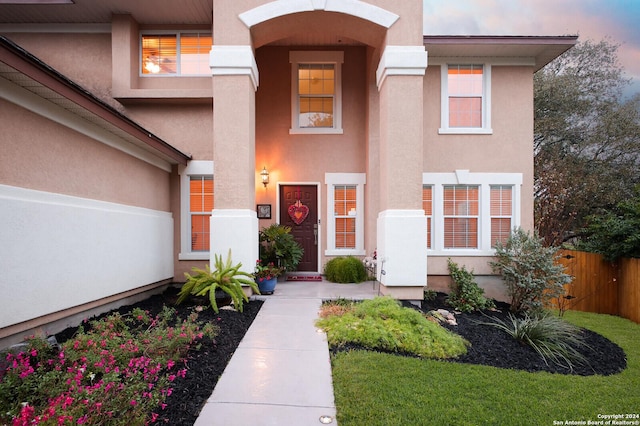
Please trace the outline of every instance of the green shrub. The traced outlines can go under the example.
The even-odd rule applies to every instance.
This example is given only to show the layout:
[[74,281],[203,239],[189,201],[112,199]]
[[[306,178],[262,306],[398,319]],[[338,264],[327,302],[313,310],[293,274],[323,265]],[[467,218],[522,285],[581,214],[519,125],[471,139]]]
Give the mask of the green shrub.
[[243,289],[243,285],[249,286],[255,293],[259,294],[259,289],[254,280],[253,274],[239,270],[243,266],[240,262],[234,266],[232,264],[231,249],[228,253],[227,261],[223,262],[221,255],[214,254],[214,270],[210,269],[209,265],[205,265],[205,269],[203,270],[196,267],[192,268],[194,275],[185,273],[187,280],[181,288],[177,302],[179,304],[186,300],[191,296],[208,296],[212,307],[217,314],[218,308],[216,298],[216,291],[220,290],[228,294],[231,298],[235,308],[242,313],[243,309],[243,304],[249,300]]
[[584,364],[587,360],[577,349],[586,346],[580,329],[559,318],[544,311],[538,311],[531,314],[527,313],[521,317],[517,317],[509,313],[509,321],[493,317],[491,322],[485,322],[481,324],[497,327],[506,332],[515,339],[528,345],[537,351],[547,365],[549,360],[572,371],[575,364]]
[[512,232],[504,245],[499,241],[496,245],[496,261],[489,262],[494,272],[498,273],[502,276],[511,300],[511,312],[540,311],[550,300],[561,296],[565,293],[564,285],[570,283],[573,277],[564,273],[564,267],[557,262],[558,253],[557,247],[544,247],[544,239],[516,227]]
[[326,331],[329,344],[334,347],[341,347],[350,343],[355,344],[374,350],[382,350],[390,352],[413,354],[420,357],[442,359],[456,357],[465,353],[468,342],[458,335],[450,332],[441,326],[428,320],[417,310],[403,307],[395,300],[389,297],[379,297],[358,303],[347,309],[340,309],[336,315],[329,315],[317,321],[316,325]]
[[338,283],[357,283],[365,281],[367,278],[366,270],[362,261],[352,256],[345,257],[337,257],[327,262],[324,271],[327,280]]
[[464,265],[460,267],[450,259],[448,259],[448,266],[452,279],[452,283],[450,287],[451,291],[446,300],[447,304],[457,310],[463,312],[471,312],[484,309],[489,309],[494,307],[493,301],[484,297],[484,290],[479,287],[474,278],[472,272],[468,271]]
[[264,227],[259,233],[259,253],[260,259],[264,265],[271,263],[287,271],[295,271],[304,254],[304,250],[300,244],[296,242],[293,234],[291,234],[291,227],[273,223],[270,227]]

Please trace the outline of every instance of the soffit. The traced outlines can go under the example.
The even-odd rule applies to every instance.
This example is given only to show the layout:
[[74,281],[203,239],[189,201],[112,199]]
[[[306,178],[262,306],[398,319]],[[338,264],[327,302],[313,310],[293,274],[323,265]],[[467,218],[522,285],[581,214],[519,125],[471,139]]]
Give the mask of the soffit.
[[533,58],[535,62],[534,70],[537,71],[569,49],[577,42],[577,36],[555,36],[551,37],[543,36],[424,36],[424,44],[430,58],[442,57],[447,58]]
[[[186,164],[190,157],[176,149],[89,93],[42,63],[35,62],[35,67],[40,67],[41,73],[36,75],[51,75],[47,83],[40,82],[38,77],[33,78],[11,65],[0,60],[0,77],[73,114],[100,128],[109,132],[124,141],[170,164]],[[33,67],[34,63],[30,63],[27,67]],[[28,65],[28,59],[24,63]]]
[[74,4],[0,4],[0,23],[111,23],[112,14],[131,14],[136,21],[146,24],[212,24],[213,2],[210,0],[74,0]]

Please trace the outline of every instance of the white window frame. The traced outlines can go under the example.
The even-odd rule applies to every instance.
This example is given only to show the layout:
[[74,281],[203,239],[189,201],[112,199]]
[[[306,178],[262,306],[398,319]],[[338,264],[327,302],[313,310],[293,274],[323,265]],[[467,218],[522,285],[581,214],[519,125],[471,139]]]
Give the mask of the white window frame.
[[[291,123],[290,134],[342,134],[342,73],[341,68],[344,61],[344,52],[340,51],[293,51],[289,53],[289,58],[291,65]],[[335,68],[335,87],[333,111],[334,111],[333,122],[333,127],[299,127],[299,104],[298,81],[298,68],[299,64],[333,64]]]
[[[448,62],[440,65],[441,73],[441,126],[439,130],[439,134],[492,134],[493,132],[491,125],[491,69],[492,67],[490,63],[474,61],[466,62]],[[448,81],[448,70],[450,65],[483,65],[483,85],[482,108],[482,127],[449,127],[449,104]]]
[[179,167],[180,181],[180,235],[181,249],[178,258],[180,260],[210,260],[210,251],[192,251],[191,230],[190,195],[190,176],[214,176],[214,161],[193,160],[186,166]]
[[[327,187],[327,247],[325,251],[326,256],[345,256],[349,255],[360,256],[367,254],[364,247],[364,186],[366,183],[366,173],[325,173],[325,183]],[[335,185],[356,185],[356,247],[352,249],[336,248],[335,231],[335,191]]]
[[[183,34],[193,34],[212,35],[211,31],[201,30],[188,30],[180,31],[158,30],[160,31],[152,30],[142,30],[139,34],[139,52],[138,57],[139,61],[138,68],[138,73],[140,77],[148,78],[169,77],[196,77],[211,76],[209,72],[201,74],[182,74],[181,69],[181,51],[180,53],[181,46],[180,39]],[[143,61],[143,49],[142,40],[143,36],[148,36],[151,35],[176,35],[176,73],[174,74],[164,73],[166,74],[158,73],[157,74],[151,73],[142,73]]]
[[[493,256],[496,250],[492,248],[491,233],[490,187],[496,185],[513,186],[512,203],[512,228],[520,226],[521,222],[521,190],[523,178],[522,173],[471,173],[467,170],[457,170],[452,173],[423,173],[423,184],[432,186],[433,210],[432,223],[432,247],[428,251],[428,255],[433,256]],[[478,249],[463,249],[459,248],[449,249],[444,248],[444,185],[470,185],[479,186],[479,222]]]

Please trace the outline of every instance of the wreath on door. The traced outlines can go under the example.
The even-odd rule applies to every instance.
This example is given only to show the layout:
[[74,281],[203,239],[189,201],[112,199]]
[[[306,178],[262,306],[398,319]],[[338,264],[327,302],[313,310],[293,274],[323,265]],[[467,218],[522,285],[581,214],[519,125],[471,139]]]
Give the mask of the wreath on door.
[[298,200],[293,204],[288,207],[288,213],[293,222],[297,225],[302,224],[307,217],[309,213],[309,208],[301,202],[300,197],[301,192],[302,191],[298,190]]

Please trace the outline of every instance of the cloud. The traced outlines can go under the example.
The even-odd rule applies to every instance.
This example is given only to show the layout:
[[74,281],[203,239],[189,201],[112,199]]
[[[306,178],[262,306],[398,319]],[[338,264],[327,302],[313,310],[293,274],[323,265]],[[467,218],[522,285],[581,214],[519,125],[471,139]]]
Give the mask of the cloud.
[[640,1],[636,0],[458,0],[423,0],[424,15],[423,20],[424,33],[431,35],[545,35],[553,36],[564,35],[579,35],[579,40],[591,40],[595,42],[608,38],[620,45],[618,52],[620,62],[628,76],[633,79],[634,88],[640,87],[640,12]]

